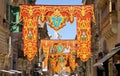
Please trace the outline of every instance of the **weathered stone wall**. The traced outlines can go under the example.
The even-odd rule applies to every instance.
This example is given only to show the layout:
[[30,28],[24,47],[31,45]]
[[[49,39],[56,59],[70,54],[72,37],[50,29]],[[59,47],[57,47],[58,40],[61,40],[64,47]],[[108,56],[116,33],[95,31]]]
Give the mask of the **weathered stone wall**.
[[8,55],[7,57],[9,46],[8,41],[9,43],[9,30],[7,26],[7,25],[4,20],[6,17],[6,0],[0,0],[0,7],[2,8],[0,12],[0,69],[7,69],[9,66],[7,61],[9,60]]

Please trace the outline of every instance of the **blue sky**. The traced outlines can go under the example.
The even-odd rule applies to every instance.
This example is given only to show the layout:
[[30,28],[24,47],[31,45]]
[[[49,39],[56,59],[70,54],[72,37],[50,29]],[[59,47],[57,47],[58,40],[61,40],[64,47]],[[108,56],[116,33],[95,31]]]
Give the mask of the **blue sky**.
[[[68,22],[67,21],[66,26],[59,30],[58,33],[63,37],[60,39],[75,39],[76,33],[76,18],[75,20],[72,24]],[[52,39],[56,39],[55,36],[55,31],[51,28],[48,26],[47,25],[48,29],[48,34],[51,35],[52,35]]]
[[81,5],[81,0],[36,0],[36,4],[42,4],[55,5]]
[[[63,37],[60,39],[75,39],[76,33],[76,18],[74,18],[74,23],[70,24],[71,23],[67,22],[65,27],[62,29],[57,32]],[[82,4],[81,0],[37,0],[36,3],[37,4],[51,5],[82,5]],[[52,37],[51,39],[55,39],[55,35],[54,37],[55,33],[54,30],[48,26],[47,25],[48,29],[48,34],[53,36]]]

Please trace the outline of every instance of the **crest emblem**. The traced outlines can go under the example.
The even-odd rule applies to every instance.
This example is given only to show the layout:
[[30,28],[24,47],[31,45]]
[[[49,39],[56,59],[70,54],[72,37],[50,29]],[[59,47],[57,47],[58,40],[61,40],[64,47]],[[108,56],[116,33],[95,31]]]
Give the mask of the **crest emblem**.
[[52,16],[49,16],[49,26],[56,31],[57,31],[64,27],[65,26],[66,18],[62,16],[62,15],[59,10],[57,10],[50,15]]

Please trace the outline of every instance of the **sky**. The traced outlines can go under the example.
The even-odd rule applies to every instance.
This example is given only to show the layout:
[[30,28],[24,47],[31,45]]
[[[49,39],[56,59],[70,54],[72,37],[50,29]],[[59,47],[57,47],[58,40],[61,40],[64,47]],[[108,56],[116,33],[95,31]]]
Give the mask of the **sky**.
[[36,4],[41,4],[54,5],[81,5],[82,4],[81,0],[36,0]]
[[[76,33],[76,18],[74,18],[74,22],[72,24],[68,22],[67,22],[65,27],[64,27],[58,31],[56,32],[59,33],[61,35],[61,39],[65,40],[68,39],[75,39]],[[36,0],[36,4],[40,4],[49,5],[82,5],[82,4],[81,0]],[[52,36],[51,39],[56,39],[56,35],[55,37],[56,33],[53,29],[48,26],[47,25],[48,33],[48,34]]]

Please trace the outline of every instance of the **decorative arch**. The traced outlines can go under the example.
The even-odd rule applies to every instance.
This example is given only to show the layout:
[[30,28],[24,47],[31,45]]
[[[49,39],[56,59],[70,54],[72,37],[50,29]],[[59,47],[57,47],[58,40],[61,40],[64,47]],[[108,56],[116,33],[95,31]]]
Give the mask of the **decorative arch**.
[[[32,60],[36,54],[37,52],[37,38],[38,28],[38,24],[37,20],[39,16],[40,17],[40,21],[43,23],[48,21],[49,25],[53,30],[57,31],[63,28],[64,28],[66,22],[74,23],[74,18],[75,16],[77,20],[76,25],[77,23],[77,39],[75,40],[41,40],[41,44],[40,47],[43,48],[43,52],[46,56],[45,61],[44,59],[45,65],[46,67],[49,56],[50,57],[51,57],[50,59],[53,57],[59,59],[59,58],[57,57],[62,56],[62,59],[66,59],[64,58],[70,59],[69,66],[73,69],[71,70],[75,70],[75,68],[77,65],[75,61],[76,56],[77,57],[81,59],[82,61],[86,61],[90,58],[91,54],[91,20],[95,23],[94,13],[93,6],[94,5],[78,5],[74,6],[68,5],[48,5],[20,5],[20,12],[21,18],[19,18],[24,20],[23,33],[24,51],[24,55],[27,55],[28,60]],[[57,49],[59,49],[59,51],[64,48],[63,47],[67,48],[70,47],[70,51],[71,50],[69,54],[65,54],[65,56],[61,51],[60,53],[52,54],[49,53],[50,48],[52,48],[55,43],[59,43],[61,45],[57,45]],[[58,61],[54,59],[55,60],[51,60],[52,61]],[[56,66],[59,68],[60,68],[60,66]],[[54,65],[55,62],[53,62]],[[58,71],[61,69],[57,70]],[[52,66],[52,63],[51,64]]]

